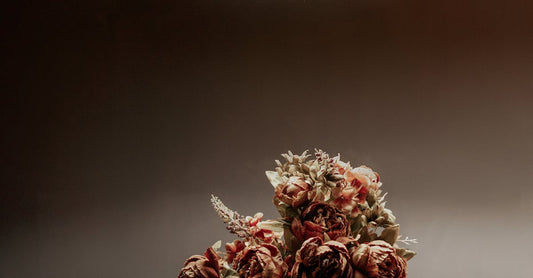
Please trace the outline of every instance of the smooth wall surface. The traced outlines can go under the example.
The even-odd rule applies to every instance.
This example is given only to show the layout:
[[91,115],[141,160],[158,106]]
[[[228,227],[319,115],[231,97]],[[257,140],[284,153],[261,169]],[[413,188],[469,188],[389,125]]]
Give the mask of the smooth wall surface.
[[366,164],[381,174],[390,207],[401,226],[401,233],[418,239],[420,243],[411,247],[420,253],[409,263],[409,278],[487,277],[532,277],[533,149],[533,3],[523,1],[248,1],[111,1],[18,1],[2,9],[2,172],[0,230],[0,277],[175,277],[187,256],[201,253],[216,240],[233,240],[210,207],[209,194],[218,195],[227,205],[246,215],[261,211],[269,218],[277,217],[271,198],[273,190],[264,175],[282,152],[321,148],[357,165]]

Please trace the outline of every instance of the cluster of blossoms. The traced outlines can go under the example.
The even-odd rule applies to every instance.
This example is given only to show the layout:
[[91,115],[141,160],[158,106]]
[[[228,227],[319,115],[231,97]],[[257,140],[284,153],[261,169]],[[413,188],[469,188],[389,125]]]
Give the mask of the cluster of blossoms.
[[283,278],[287,277],[296,278],[328,277],[335,278],[370,278],[381,277],[402,278],[407,276],[407,261],[415,255],[413,251],[399,247],[396,243],[401,242],[407,245],[417,240],[399,239],[399,225],[395,223],[395,218],[391,211],[385,207],[379,175],[370,168],[363,166],[353,168],[340,160],[340,156],[332,157],[321,150],[315,150],[314,159],[306,152],[300,155],[295,155],[290,152],[282,155],[286,160],[285,164],[276,160],[276,171],[267,171],[266,175],[274,187],[274,195],[273,202],[282,217],[278,220],[262,220],[262,214],[258,213],[252,217],[244,217],[228,208],[214,195],[211,200],[215,209],[231,233],[236,235],[240,238],[225,245],[225,251],[216,251],[221,247],[219,242],[207,249],[204,256],[193,256],[187,260],[177,278]]

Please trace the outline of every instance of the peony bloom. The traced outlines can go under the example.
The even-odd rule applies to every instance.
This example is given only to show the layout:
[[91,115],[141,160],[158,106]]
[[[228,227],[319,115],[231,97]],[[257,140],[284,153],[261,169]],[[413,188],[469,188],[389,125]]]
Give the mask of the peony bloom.
[[317,277],[340,278],[351,277],[351,267],[349,263],[349,254],[344,244],[336,241],[329,241],[325,243],[323,241],[319,236],[306,240],[296,254],[296,260],[291,272],[291,278],[310,278]]
[[310,194],[311,186],[301,177],[296,176],[292,176],[283,184],[279,184],[275,189],[275,194],[276,198],[289,205],[296,208],[304,204],[310,200]]
[[356,248],[352,249],[350,255],[352,264],[356,272],[355,277],[362,276],[360,277],[378,278],[405,278],[407,275],[407,263],[404,258],[397,255],[394,248],[386,242],[381,240],[376,240],[365,244],[361,244]]
[[221,259],[213,248],[209,248],[205,253],[204,256],[197,255],[193,256],[186,260],[184,266],[180,272],[177,277],[180,278],[217,278],[221,277],[220,272],[219,260]]
[[327,204],[319,202],[313,202],[302,213],[300,218],[294,218],[291,225],[291,230],[295,237],[302,241],[312,237],[317,237],[324,238],[324,233],[327,234],[330,239],[335,239],[339,237],[347,237],[350,233],[350,227],[345,215],[335,208]]
[[263,245],[250,246],[246,247],[240,254],[238,254],[234,262],[234,268],[240,277],[249,278],[282,278],[287,269],[287,266],[284,262],[278,250],[275,246],[268,244],[261,244]]

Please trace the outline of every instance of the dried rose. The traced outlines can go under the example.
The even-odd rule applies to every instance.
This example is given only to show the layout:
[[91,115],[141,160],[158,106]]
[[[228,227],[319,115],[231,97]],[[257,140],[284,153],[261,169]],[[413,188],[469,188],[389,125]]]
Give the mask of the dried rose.
[[193,256],[186,260],[184,266],[180,272],[177,277],[180,278],[217,278],[221,277],[220,270],[219,260],[221,259],[213,248],[208,248],[204,255],[204,256],[197,255]]
[[264,243],[271,243],[275,240],[283,236],[283,223],[275,220],[271,220],[261,221],[263,213],[257,213],[252,217],[246,217],[246,220],[249,226],[249,232],[251,236],[257,240],[259,240]]
[[353,182],[352,178],[357,180],[365,187],[371,190],[377,190],[380,186],[380,178],[377,172],[375,172],[370,168],[366,166],[360,166],[350,170],[350,171],[346,173],[347,178],[351,184]]
[[291,231],[301,242],[312,237],[319,237],[323,239],[326,233],[330,239],[335,239],[339,237],[344,237],[350,235],[350,227],[345,215],[341,212],[330,205],[319,202],[313,202],[302,213],[300,218],[294,218],[291,225]]
[[281,278],[287,270],[287,266],[284,262],[278,250],[275,246],[268,244],[263,244],[261,245],[255,245],[246,247],[242,252],[238,254],[235,260],[234,268],[240,277],[251,278],[259,278],[263,277],[268,278]]
[[291,206],[296,208],[304,204],[310,200],[310,194],[311,186],[301,177],[296,176],[292,176],[284,183],[278,185],[275,189],[275,197],[287,204]]
[[304,242],[301,248],[297,251],[295,263],[291,271],[291,278],[310,278],[317,277],[340,278],[351,277],[351,267],[349,263],[349,254],[344,244],[336,241],[329,241],[325,243],[323,241],[320,237],[316,237],[308,239]]
[[407,275],[407,263],[404,258],[397,255],[394,248],[386,242],[381,240],[376,240],[365,244],[361,244],[356,248],[352,249],[350,255],[352,264],[354,269],[367,277],[372,278],[380,277],[381,278],[405,278]]
[[240,240],[236,240],[232,243],[226,243],[225,247],[226,251],[226,256],[225,260],[229,263],[231,264],[239,252],[240,252],[245,248],[245,244],[241,241]]
[[361,212],[359,205],[364,205],[370,191],[375,199],[374,195],[379,194],[378,189],[380,185],[378,174],[371,169],[365,166],[361,166],[353,169],[348,164],[339,161],[336,165],[339,173],[344,176],[344,180],[342,182],[338,183],[336,187],[332,189],[332,202],[334,206],[346,214],[352,217],[357,217]]
[[366,194],[367,190],[363,187],[356,188],[350,185],[342,185],[332,189],[332,202],[335,206],[338,209],[344,213],[351,216],[351,217],[355,217],[361,213],[361,211],[357,205],[365,202]]

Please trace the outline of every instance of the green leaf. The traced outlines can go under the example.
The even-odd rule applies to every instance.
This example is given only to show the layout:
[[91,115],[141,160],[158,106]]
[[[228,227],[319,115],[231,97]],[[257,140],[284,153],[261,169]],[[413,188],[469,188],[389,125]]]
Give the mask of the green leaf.
[[220,240],[216,242],[211,246],[216,252],[219,248],[220,248],[222,244],[221,240]]
[[277,172],[273,171],[267,171],[265,172],[268,179],[274,188],[275,188],[280,184],[284,183],[285,182],[283,178]]
[[361,214],[360,213],[357,217],[353,218],[350,219],[351,224],[350,226],[352,234],[354,237],[361,232],[361,229],[367,225],[367,219],[365,215]]
[[411,250],[407,250],[403,253],[405,254],[401,257],[403,257],[407,260],[409,260],[415,256],[416,254],[416,252]]
[[[361,229],[359,234],[361,235],[361,236],[358,241],[360,243],[365,243],[370,242],[377,239],[377,235],[376,234],[373,230],[375,230],[368,225]],[[372,226],[372,222],[368,224],[371,224]]]
[[275,232],[279,232],[279,233],[283,232],[284,226],[283,222],[276,220],[269,220],[265,221],[262,221],[258,223],[258,227],[261,229],[264,229],[269,230]]
[[295,254],[298,249],[300,248],[301,244],[301,243],[293,234],[290,229],[290,227],[285,227],[284,230],[284,235],[285,243],[289,250],[292,254]]
[[384,229],[381,234],[378,238],[379,239],[383,240],[392,245],[394,245],[395,244],[399,234],[399,224],[395,224],[397,225],[390,226]]
[[221,272],[222,276],[222,278],[239,278],[239,276],[237,272],[229,266],[230,265],[225,264]]
[[395,223],[396,219],[396,217],[395,217],[390,209],[384,208],[382,214],[382,215],[386,216],[386,221],[389,223]]
[[416,252],[408,249],[400,248],[396,248],[396,253],[397,255],[402,257],[408,261],[416,255]]
[[284,203],[277,198],[274,198],[273,202],[281,216],[285,218],[294,218],[299,217],[300,214],[299,213],[297,209]]

